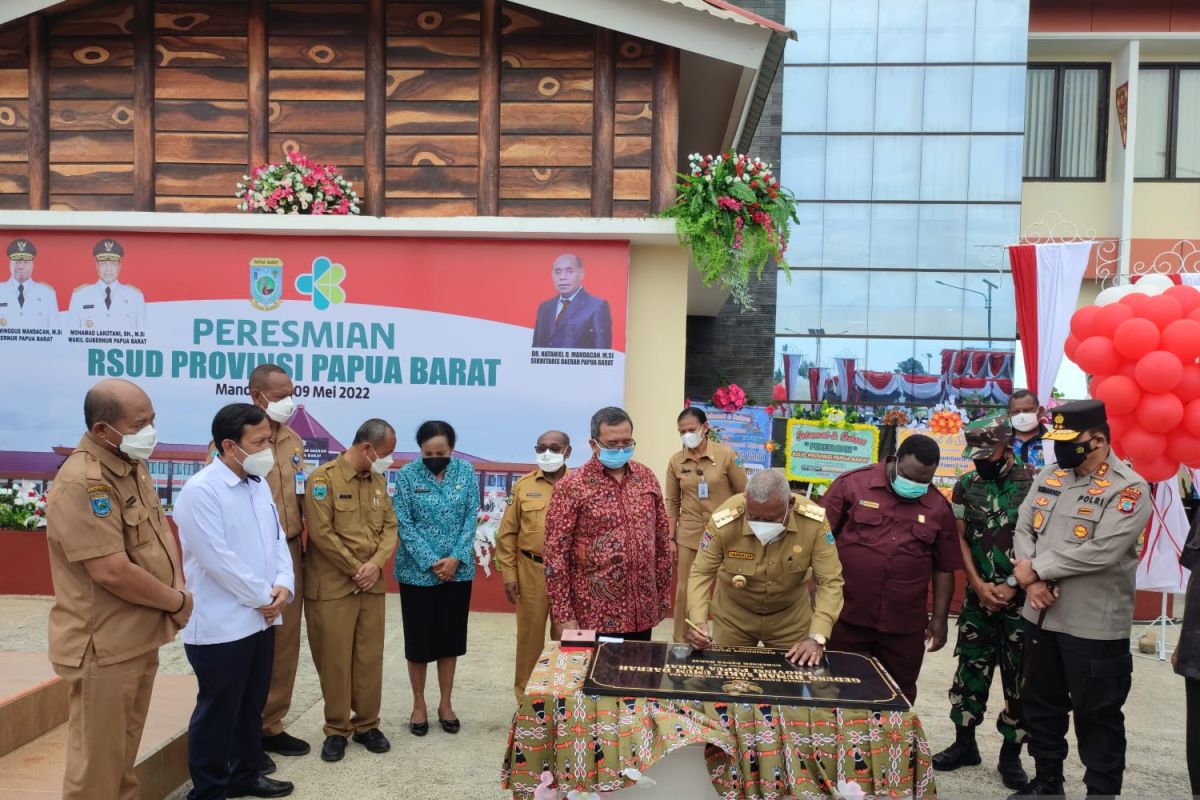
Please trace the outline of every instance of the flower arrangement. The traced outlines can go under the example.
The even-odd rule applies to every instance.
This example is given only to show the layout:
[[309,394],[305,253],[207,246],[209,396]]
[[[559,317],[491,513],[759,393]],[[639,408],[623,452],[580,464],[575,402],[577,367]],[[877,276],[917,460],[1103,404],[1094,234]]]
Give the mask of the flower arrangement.
[[680,173],[677,202],[663,214],[675,219],[680,242],[689,248],[706,285],[719,282],[730,289],[733,299],[743,311],[754,309],[748,288],[750,277],[761,278],[763,268],[772,255],[789,276],[788,266],[784,260],[791,222],[798,222],[794,196],[780,185],[769,164],[756,158],[730,151],[719,155],[690,154],[688,173]]
[[340,174],[336,166],[316,164],[297,151],[288,152],[286,162],[258,166],[237,185],[238,210],[255,213],[334,215],[359,215],[359,197],[348,180]]
[[819,408],[812,408],[796,403],[794,417],[800,419],[819,420],[828,426],[848,429],[861,422],[860,414],[852,408],[847,410],[824,400]]
[[37,530],[46,526],[46,497],[27,484],[18,489],[8,488],[0,488],[0,529],[25,530]]
[[965,413],[951,402],[935,405],[929,420],[929,428],[934,434],[953,435],[959,433],[968,420]]
[[725,386],[719,387],[714,393],[712,400],[713,405],[722,410],[729,412],[741,410],[747,403],[747,396],[744,390],[736,384],[732,383]]
[[887,426],[901,427],[910,423],[910,416],[905,409],[896,407],[887,409],[882,417],[882,424]]

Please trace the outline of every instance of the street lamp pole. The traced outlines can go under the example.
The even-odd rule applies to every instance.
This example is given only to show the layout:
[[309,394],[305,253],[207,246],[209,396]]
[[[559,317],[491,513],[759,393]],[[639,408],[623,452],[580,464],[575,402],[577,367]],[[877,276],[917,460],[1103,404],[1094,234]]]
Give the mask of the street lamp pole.
[[992,347],[992,294],[993,290],[998,289],[999,285],[983,277],[982,281],[987,287],[986,293],[982,291],[960,286],[953,285],[940,280],[935,280],[934,283],[964,292],[968,292],[976,294],[984,298],[986,314],[987,336],[989,349]]

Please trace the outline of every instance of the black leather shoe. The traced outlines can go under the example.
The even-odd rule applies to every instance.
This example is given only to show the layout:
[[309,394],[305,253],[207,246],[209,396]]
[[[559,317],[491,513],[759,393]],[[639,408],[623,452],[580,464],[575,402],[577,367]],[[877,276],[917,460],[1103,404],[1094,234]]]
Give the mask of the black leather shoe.
[[226,797],[231,798],[251,797],[270,798],[284,797],[292,794],[295,786],[290,782],[277,780],[260,775],[255,782],[247,786],[227,789]]
[[1019,800],[1019,798],[1035,796],[1040,797],[1064,797],[1064,785],[1061,777],[1047,777],[1038,775],[1023,788],[1010,796],[1009,800]]
[[364,733],[355,733],[353,736],[353,741],[362,745],[369,751],[373,753],[384,753],[390,751],[390,742],[378,728],[374,728]]
[[285,732],[274,735],[261,737],[264,751],[290,757],[307,755],[311,750],[309,743]]
[[457,734],[462,726],[459,719],[450,720],[444,719],[439,716],[439,723],[444,732],[451,734]]
[[944,750],[933,756],[932,763],[936,772],[949,772],[965,766],[973,766],[981,764],[982,760],[977,747],[973,742],[969,744],[960,741],[956,741]]
[[259,771],[262,776],[271,775],[277,771],[277,766],[272,758],[264,753],[263,759],[264,759]]
[[338,735],[327,736],[324,742],[321,752],[321,759],[327,762],[334,762],[342,760],[344,756],[348,738]]
[[427,735],[429,730],[428,720],[418,723],[413,722],[410,716],[409,729],[412,734],[419,737],[423,737]]
[[1008,788],[1014,790],[1021,790],[1028,784],[1029,778],[1020,760],[1021,744],[1013,742],[1005,742],[1002,746],[997,767],[1003,783]]

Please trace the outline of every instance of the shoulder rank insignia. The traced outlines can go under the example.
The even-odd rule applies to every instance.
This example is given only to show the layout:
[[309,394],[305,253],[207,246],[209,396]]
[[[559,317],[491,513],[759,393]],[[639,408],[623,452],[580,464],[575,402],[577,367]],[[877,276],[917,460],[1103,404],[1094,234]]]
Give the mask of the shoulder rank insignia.
[[1059,469],[1055,470],[1053,474],[1057,477],[1061,478],[1067,476],[1067,471]]
[[813,504],[807,504],[802,508],[797,507],[797,511],[803,516],[814,521],[823,521],[825,518],[825,509],[819,505]]
[[328,485],[323,482],[314,482],[312,490],[314,501],[322,501],[328,498]]
[[1106,462],[1098,467],[1094,473],[1094,476],[1100,478],[1104,477],[1110,469],[1110,465]]
[[719,529],[740,517],[743,512],[741,508],[733,507],[715,512],[711,518],[714,526]]

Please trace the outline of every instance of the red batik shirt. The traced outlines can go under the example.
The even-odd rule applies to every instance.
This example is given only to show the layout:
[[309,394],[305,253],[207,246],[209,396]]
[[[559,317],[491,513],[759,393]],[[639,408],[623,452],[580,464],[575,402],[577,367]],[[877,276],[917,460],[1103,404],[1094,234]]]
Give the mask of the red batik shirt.
[[673,561],[662,489],[651,469],[631,461],[620,484],[608,475],[595,457],[562,479],[556,487],[546,517],[544,551],[546,586],[554,621],[576,620],[581,628],[613,633],[647,630],[665,618],[673,595],[671,580]]

